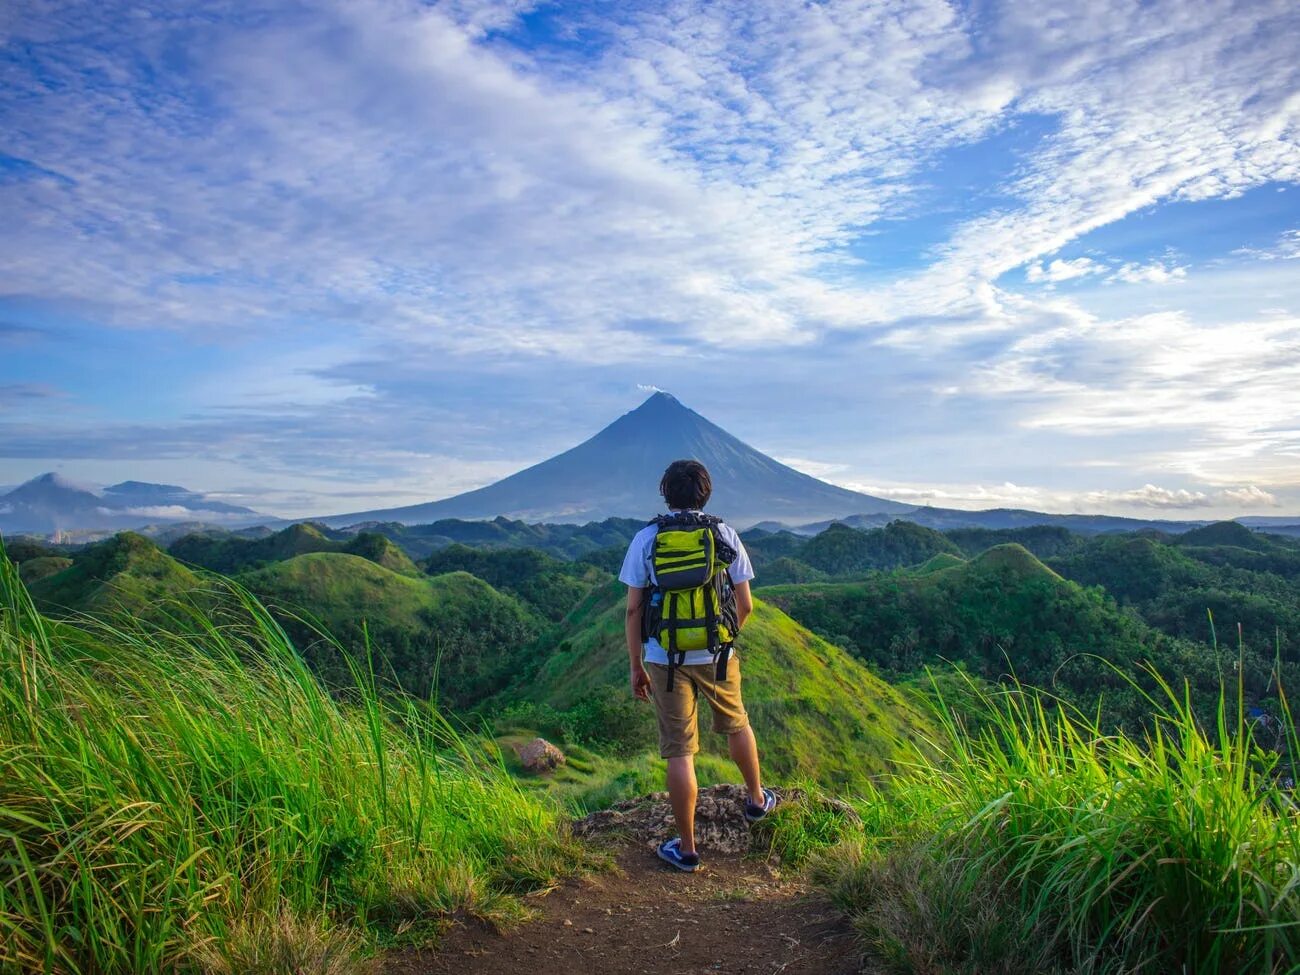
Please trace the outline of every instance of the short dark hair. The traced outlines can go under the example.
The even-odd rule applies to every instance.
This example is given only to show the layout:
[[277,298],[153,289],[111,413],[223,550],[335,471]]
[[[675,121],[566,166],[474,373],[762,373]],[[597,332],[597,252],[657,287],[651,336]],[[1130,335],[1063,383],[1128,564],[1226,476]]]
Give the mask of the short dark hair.
[[676,509],[702,509],[710,498],[712,489],[711,478],[708,471],[703,464],[695,460],[685,459],[671,462],[661,479],[659,490],[669,508]]

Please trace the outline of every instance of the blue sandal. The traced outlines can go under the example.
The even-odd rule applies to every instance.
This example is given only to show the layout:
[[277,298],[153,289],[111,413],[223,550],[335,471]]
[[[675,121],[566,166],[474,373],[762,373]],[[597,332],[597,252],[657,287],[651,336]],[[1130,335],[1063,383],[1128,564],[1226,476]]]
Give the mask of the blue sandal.
[[748,822],[752,823],[760,821],[776,808],[778,800],[776,795],[771,789],[763,788],[764,804],[760,806],[746,799],[745,808],[745,817]]
[[687,872],[693,872],[700,867],[700,859],[698,853],[687,854],[680,851],[680,838],[675,838],[666,841],[659,846],[657,852],[659,857],[677,869]]

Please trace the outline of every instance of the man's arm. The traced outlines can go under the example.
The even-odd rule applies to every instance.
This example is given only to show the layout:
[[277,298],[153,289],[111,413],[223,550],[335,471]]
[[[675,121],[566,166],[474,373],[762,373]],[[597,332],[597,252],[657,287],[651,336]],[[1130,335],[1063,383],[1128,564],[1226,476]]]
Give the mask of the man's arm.
[[635,698],[648,701],[651,685],[650,679],[642,661],[641,620],[645,589],[629,586],[625,619],[625,633],[629,658],[631,690]]
[[737,628],[741,629],[752,612],[753,608],[753,602],[749,580],[733,585],[736,599],[737,623]]

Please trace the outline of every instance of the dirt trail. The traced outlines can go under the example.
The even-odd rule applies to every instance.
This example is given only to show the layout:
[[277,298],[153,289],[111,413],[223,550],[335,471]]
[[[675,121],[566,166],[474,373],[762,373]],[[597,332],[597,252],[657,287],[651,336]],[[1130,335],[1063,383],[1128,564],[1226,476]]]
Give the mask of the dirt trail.
[[668,868],[635,844],[620,851],[618,872],[569,883],[546,895],[527,899],[541,916],[503,934],[479,922],[456,923],[437,951],[415,950],[390,956],[381,970],[385,975],[452,975],[605,975],[680,975],[715,972],[798,975],[857,975],[863,965],[850,928],[832,906],[761,862],[734,857],[711,858],[704,869],[690,875]]
[[[615,843],[617,870],[569,882],[550,892],[526,898],[539,917],[502,933],[475,920],[456,922],[436,950],[411,950],[388,956],[380,971],[384,975],[589,975],[681,975],[722,972],[756,975],[855,975],[863,971],[863,959],[850,927],[832,905],[807,887],[796,874],[735,852],[705,854],[705,864],[697,873],[681,873],[658,860],[649,849],[656,837],[645,834],[645,826],[663,820],[661,814],[638,815],[635,830],[620,829]],[[731,801],[713,803],[730,820]]]

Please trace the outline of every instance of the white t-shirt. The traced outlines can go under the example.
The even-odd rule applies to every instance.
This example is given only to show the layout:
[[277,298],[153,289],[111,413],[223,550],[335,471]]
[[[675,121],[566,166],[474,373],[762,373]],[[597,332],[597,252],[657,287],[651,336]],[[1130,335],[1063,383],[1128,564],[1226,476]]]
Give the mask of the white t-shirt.
[[[658,528],[653,523],[639,532],[630,543],[619,578],[628,587],[641,588],[649,586],[655,581],[652,562],[653,544]],[[754,579],[754,571],[746,551],[736,531],[725,523],[720,523],[715,527],[720,539],[736,551],[737,555],[727,570],[733,585]],[[650,663],[669,664],[667,653],[654,637],[644,643],[644,660]],[[710,664],[716,659],[709,650],[689,651],[685,658],[685,664]]]

